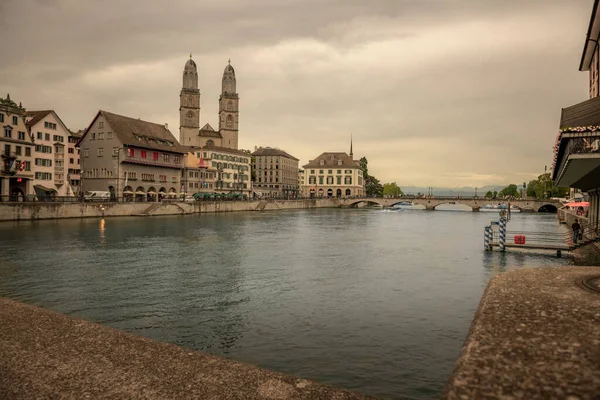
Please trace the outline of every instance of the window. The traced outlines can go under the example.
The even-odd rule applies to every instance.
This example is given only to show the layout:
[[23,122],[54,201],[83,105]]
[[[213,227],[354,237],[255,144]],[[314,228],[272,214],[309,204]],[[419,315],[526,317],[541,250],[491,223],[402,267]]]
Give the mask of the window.
[[323,184],[323,179],[324,177],[323,176],[319,176],[319,184],[323,185],[321,184]]
[[102,128],[104,127],[104,123],[103,121],[99,121],[98,124],[98,128]]
[[5,127],[4,133],[4,137],[9,138],[13,137],[12,136],[12,128],[7,126],[8,127]]
[[22,131],[18,132],[18,136],[19,140],[25,140],[25,132],[20,132]]
[[15,150],[15,154],[18,155],[23,155],[21,154],[22,150],[22,147],[20,146],[16,146]]
[[18,118],[17,116],[13,116],[12,119],[12,124],[14,125],[18,125]]
[[107,132],[107,139],[112,139],[113,137],[113,133],[111,132]]
[[341,176],[337,176],[337,185],[341,185],[342,183],[342,178]]
[[4,122],[4,114],[2,113],[0,113],[0,122]]
[[47,133],[45,135],[45,140],[48,141],[49,141],[51,136],[49,135],[51,134]]
[[69,163],[73,164],[74,163],[74,159],[73,158],[69,158]]
[[100,146],[97,150],[97,155],[98,157],[102,157],[103,155],[103,148],[101,147]]
[[[25,164],[25,170],[27,171],[31,171],[31,163],[30,161],[26,161]],[[27,147],[26,150],[28,149]]]
[[120,151],[119,147],[113,147],[113,157],[118,157],[119,155],[119,149]]
[[342,174],[342,170],[337,170],[337,174]]
[[156,161],[159,159],[159,153],[157,152],[153,152],[153,160]]
[[103,140],[104,138],[104,132],[99,132],[98,135],[97,139],[99,140]]
[[315,174],[315,170],[311,170],[310,173],[311,174]]
[[181,163],[181,156],[174,156],[174,163],[177,164]]
[[26,147],[25,150],[25,156],[31,156],[31,149],[30,147]]
[[141,158],[146,158],[147,154],[147,152],[143,150],[141,150],[140,154]]
[[68,153],[70,154],[74,154],[74,149],[72,148],[68,148]]
[[165,162],[169,162],[170,160],[170,155],[168,154],[163,154],[163,161]]
[[346,176],[345,178],[345,182],[343,182],[347,185],[352,185],[352,177],[350,176]]
[[43,136],[43,133],[41,132],[37,132],[37,139],[42,140]]
[[92,132],[92,135],[91,140],[95,140],[96,138],[96,133],[94,132]]
[[11,145],[7,144],[5,144],[4,151],[5,154],[9,154],[11,150]]
[[328,170],[328,174],[332,174],[333,172],[333,170]]
[[89,157],[89,148],[84,148],[83,151],[83,155],[85,158]]
[[226,119],[226,128],[233,128],[233,119],[232,115],[228,115]]
[[45,128],[52,129],[56,130],[56,124],[54,123],[49,122],[45,122],[44,124]]
[[327,176],[327,184],[330,185],[334,183],[334,179],[333,176]]

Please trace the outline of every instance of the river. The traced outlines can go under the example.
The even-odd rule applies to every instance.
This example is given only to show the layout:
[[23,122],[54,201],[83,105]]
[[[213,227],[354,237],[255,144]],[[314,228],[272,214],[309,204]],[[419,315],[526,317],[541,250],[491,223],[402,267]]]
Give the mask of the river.
[[[498,214],[465,212],[385,211],[374,209],[322,209],[282,212],[208,214],[192,216],[66,220],[12,223],[0,223],[0,295],[141,335],[383,398],[427,399],[438,396],[453,369],[487,281],[496,274],[511,269],[538,266],[567,265],[573,262],[567,257],[558,260],[552,254],[483,252],[483,227]],[[558,231],[556,215],[514,214],[508,228]]]

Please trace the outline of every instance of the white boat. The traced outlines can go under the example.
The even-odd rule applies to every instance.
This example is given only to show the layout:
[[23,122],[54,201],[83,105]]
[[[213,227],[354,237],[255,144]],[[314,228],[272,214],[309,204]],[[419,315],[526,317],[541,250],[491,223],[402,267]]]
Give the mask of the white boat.
[[[489,205],[482,206],[479,211],[486,212],[499,212],[502,210],[507,210],[508,206],[505,204],[487,204]],[[510,212],[513,213],[519,213],[522,211],[521,210],[513,205],[511,205],[510,208]]]
[[416,204],[410,201],[403,201],[398,203],[397,203],[392,206],[392,209],[407,210],[421,210],[425,209],[425,207],[421,205]]

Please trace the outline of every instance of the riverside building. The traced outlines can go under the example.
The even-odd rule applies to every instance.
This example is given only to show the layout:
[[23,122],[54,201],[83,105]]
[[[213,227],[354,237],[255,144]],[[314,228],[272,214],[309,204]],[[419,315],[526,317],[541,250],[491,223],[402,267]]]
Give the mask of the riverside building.
[[298,179],[298,164],[299,160],[283,150],[269,147],[254,148],[256,149],[252,154],[254,158],[252,167],[256,173],[256,180],[254,183],[254,191],[258,196],[277,197],[297,197],[299,192]]
[[364,196],[364,183],[362,170],[358,161],[353,160],[352,156],[344,152],[325,152],[307,164],[303,166],[306,183],[302,186],[302,194],[306,197],[341,197]]
[[82,192],[97,191],[109,191],[112,198],[122,197],[132,201],[156,201],[165,197],[177,197],[182,190],[181,183],[181,172],[183,168],[184,156],[188,151],[179,144],[166,125],[149,122],[100,110],[96,115],[77,144],[81,152],[81,188]]
[[26,111],[26,118],[28,130],[35,141],[34,154],[34,189],[38,198],[43,198],[59,196],[76,196],[79,189],[79,155],[75,145],[79,137],[69,130],[59,117],[55,111],[51,110]]
[[598,44],[600,40],[600,14],[599,1],[595,0],[580,62],[579,70],[589,74],[589,99],[577,104],[562,109],[559,130],[555,144],[552,177],[556,186],[565,187],[589,193],[589,215],[586,223],[597,233],[599,228],[600,208],[600,52]]
[[7,95],[5,99],[0,98],[0,124],[1,128],[0,141],[1,160],[0,171],[0,201],[31,199],[34,195],[33,153],[34,147],[34,140],[30,135],[26,125],[25,110],[20,104],[18,105]]

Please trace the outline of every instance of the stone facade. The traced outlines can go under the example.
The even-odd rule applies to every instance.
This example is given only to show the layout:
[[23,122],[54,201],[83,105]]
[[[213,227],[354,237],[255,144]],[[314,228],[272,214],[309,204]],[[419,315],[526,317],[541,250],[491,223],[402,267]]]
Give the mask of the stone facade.
[[186,151],[177,141],[165,125],[148,122],[103,111],[99,111],[77,145],[81,149],[82,191],[110,191],[112,197],[123,197],[129,200],[144,201],[154,201],[166,197],[176,197],[181,190],[181,172]]
[[215,192],[217,177],[217,169],[209,166],[202,156],[202,151],[198,150],[196,153],[190,152],[185,155],[185,167],[182,171],[182,185],[185,195],[188,196],[198,193],[205,193],[210,194]]
[[27,126],[35,141],[34,162],[34,188],[37,196],[41,198],[51,196],[76,196],[78,192],[78,185],[72,188],[71,183],[79,182],[79,179],[72,179],[70,170],[76,178],[79,173],[79,156],[75,147],[77,137],[65,125],[54,110],[41,110],[39,111],[27,111],[26,116]]
[[322,154],[304,166],[305,183],[302,188],[302,194],[306,197],[351,197],[364,195],[364,183],[362,171],[359,162],[355,160],[345,152],[327,152]]
[[271,197],[297,197],[299,189],[297,180],[298,178],[298,164],[299,160],[282,150],[269,147],[256,148],[252,154],[254,157],[254,161],[252,167],[256,172],[256,180],[254,183],[254,190],[257,195]]
[[190,147],[188,152],[192,152],[198,159],[202,159],[210,170],[216,170],[216,176],[214,192],[219,193],[239,193],[248,196],[252,195],[252,183],[250,179],[251,166],[250,163],[251,155],[246,151],[215,146],[207,146],[203,147]]
[[183,85],[180,95],[180,140],[182,145],[196,147],[213,146],[234,149],[238,149],[239,119],[239,97],[236,91],[236,82],[235,71],[230,62],[225,68],[222,79],[222,92],[219,98],[219,117],[218,132],[207,123],[200,130],[200,92],[198,88],[198,76],[196,63],[190,57],[184,68],[183,77]]
[[33,181],[34,177],[33,168],[34,139],[30,135],[26,125],[25,109],[11,100],[8,94],[5,100],[0,98],[0,124],[2,131],[0,135],[1,156],[0,175],[0,201],[17,200],[23,200],[34,196]]

